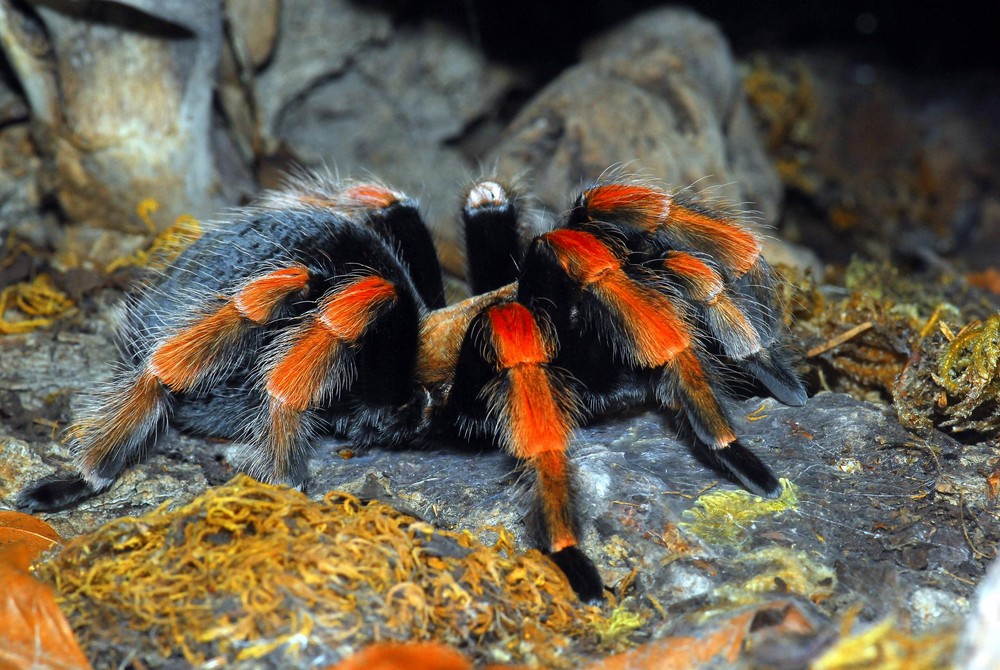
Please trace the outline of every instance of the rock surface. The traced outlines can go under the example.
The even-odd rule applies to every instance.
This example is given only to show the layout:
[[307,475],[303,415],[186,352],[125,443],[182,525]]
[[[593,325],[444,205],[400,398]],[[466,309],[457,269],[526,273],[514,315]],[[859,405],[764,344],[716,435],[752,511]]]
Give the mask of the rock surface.
[[[655,600],[669,616],[652,613],[638,635],[641,640],[684,629],[686,617],[773,596],[797,597],[820,617],[836,620],[852,607],[860,607],[860,622],[907,614],[918,631],[962,618],[1000,533],[982,473],[996,455],[991,444],[963,445],[936,431],[922,438],[902,429],[889,408],[823,392],[798,409],[754,397],[732,405],[737,430],[746,444],[797,487],[795,504],[786,511],[740,520],[705,522],[698,509],[710,495],[739,489],[699,462],[662,417],[652,412],[608,419],[580,431],[573,447],[582,485],[585,547],[613,589],[638,569],[630,594]],[[521,520],[525,502],[513,461],[483,444],[434,445],[422,450],[374,450],[357,454],[335,439],[320,440],[311,467],[310,494],[318,497],[333,488],[380,500],[446,529],[472,529],[502,523],[527,547],[530,543]],[[165,502],[185,503],[207,486],[230,478],[235,445],[191,438],[168,429],[146,461],[131,469],[110,492],[67,512],[45,516],[62,535],[77,535],[118,517],[148,512]],[[87,331],[71,335],[48,332],[4,338],[0,390],[17,397],[28,416],[42,417],[54,396],[67,393],[72,397],[108,371],[114,352],[100,318]],[[47,428],[39,435],[21,416],[3,419],[0,496],[10,506],[19,487],[64,465],[69,456]],[[66,421],[65,406],[54,418]]]

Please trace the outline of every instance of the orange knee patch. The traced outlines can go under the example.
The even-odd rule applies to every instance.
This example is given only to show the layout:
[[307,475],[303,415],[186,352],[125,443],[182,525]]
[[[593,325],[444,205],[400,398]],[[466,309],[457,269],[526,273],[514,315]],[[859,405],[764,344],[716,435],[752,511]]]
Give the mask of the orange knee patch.
[[331,334],[341,340],[350,341],[356,340],[364,333],[379,310],[388,303],[394,301],[397,296],[395,285],[383,278],[376,276],[369,276],[350,282],[321,302],[319,320]]
[[305,411],[310,405],[320,401],[331,369],[344,343],[357,341],[369,327],[381,308],[396,299],[395,285],[380,277],[370,276],[355,280],[339,288],[321,301],[317,314],[296,329],[289,346],[276,362],[267,375],[266,390],[272,397],[298,412]]
[[550,362],[554,354],[554,347],[539,329],[530,311],[520,303],[513,302],[490,308],[488,315],[493,347],[496,353],[498,366],[503,369],[525,364],[542,364]]
[[633,184],[610,183],[596,186],[586,191],[583,195],[591,220],[602,220],[602,215],[618,218],[624,217],[631,225],[650,231],[654,230],[668,214],[670,206],[670,197],[663,192],[650,187]]
[[319,320],[313,320],[301,327],[293,337],[292,344],[271,369],[267,376],[266,390],[271,397],[294,411],[303,412],[313,403],[320,399],[329,369],[339,352],[340,342]]
[[685,323],[669,298],[649,288],[641,286],[630,280],[622,271],[606,276],[604,281],[594,285],[591,290],[618,316],[622,326],[633,342],[631,353],[636,363],[645,367],[659,367],[671,359],[676,353],[690,347],[690,334]]
[[647,367],[660,367],[676,353],[688,347],[691,339],[688,328],[669,298],[653,289],[640,285],[627,276],[622,267],[622,263],[602,241],[587,232],[563,229],[544,234],[545,239],[552,247],[564,270],[585,288],[597,296],[608,309],[618,317],[619,322],[634,344],[629,353],[637,364]]
[[717,218],[702,212],[680,205],[675,202],[671,208],[669,217],[665,225],[671,233],[688,246],[711,253],[728,269],[738,276],[747,272],[756,264],[761,252],[761,247],[756,237],[749,231],[723,218]]
[[553,250],[564,271],[585,287],[597,281],[607,273],[621,268],[621,262],[604,243],[594,236],[585,232],[567,229],[560,229],[543,234],[542,237]]
[[308,271],[301,267],[291,267],[275,271],[247,282],[233,298],[213,312],[203,317],[168,338],[157,347],[150,358],[149,369],[164,385],[177,392],[189,391],[209,372],[225,351],[251,324],[260,325],[268,322],[282,302],[291,294],[305,288],[309,279]]
[[690,254],[676,251],[668,251],[662,262],[664,268],[677,276],[684,284],[688,294],[692,300],[703,302],[714,299],[724,288],[723,278],[709,265],[700,259]]
[[400,200],[400,194],[386,187],[375,184],[358,184],[347,188],[337,194],[337,199],[342,206],[369,209],[381,209],[391,206]]
[[188,391],[208,372],[227,346],[245,329],[245,324],[238,310],[232,302],[228,302],[214,312],[202,318],[161,343],[152,354],[148,367],[149,371],[165,385],[176,392]]
[[309,271],[299,265],[275,271],[250,281],[234,296],[233,303],[241,315],[248,320],[258,324],[266,323],[273,315],[275,310],[290,294],[304,290],[308,285]]

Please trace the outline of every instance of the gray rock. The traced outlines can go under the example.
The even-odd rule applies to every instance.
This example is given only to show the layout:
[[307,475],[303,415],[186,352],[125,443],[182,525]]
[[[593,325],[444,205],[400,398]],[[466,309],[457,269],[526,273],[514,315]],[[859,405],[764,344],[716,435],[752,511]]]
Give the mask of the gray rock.
[[343,1],[321,10],[310,3],[292,3],[283,10],[281,35],[272,61],[259,77],[258,90],[264,126],[274,142],[281,141],[306,165],[326,165],[345,176],[363,177],[371,174],[419,198],[443,243],[454,245],[457,239],[453,219],[458,207],[459,193],[474,166],[453,144],[474,122],[490,114],[514,78],[507,69],[489,63],[459,35],[439,24],[430,23],[414,28],[393,29],[385,17]]
[[44,177],[70,219],[125,230],[135,224],[134,207],[143,199],[156,198],[167,222],[184,212],[203,217],[221,206],[210,137],[213,84],[222,37],[221,11],[217,3],[152,2],[148,0],[132,0],[121,2],[28,3],[32,9],[0,2],[0,45],[23,88],[32,117],[34,138],[45,161]]
[[537,194],[550,211],[561,212],[566,206],[569,195],[613,164],[655,178],[677,189],[690,187],[708,199],[718,198],[731,203],[748,203],[749,209],[760,210],[763,223],[774,223],[781,203],[781,188],[776,172],[767,160],[749,115],[736,67],[727,43],[716,26],[689,10],[670,8],[644,13],[595,40],[584,49],[582,63],[564,72],[529,103],[513,121],[495,154],[503,175],[528,172]]

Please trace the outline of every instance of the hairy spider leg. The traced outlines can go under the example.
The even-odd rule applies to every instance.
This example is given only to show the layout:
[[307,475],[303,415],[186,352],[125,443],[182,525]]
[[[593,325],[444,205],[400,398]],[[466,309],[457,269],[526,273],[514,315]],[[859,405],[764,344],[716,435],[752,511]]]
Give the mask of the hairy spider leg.
[[552,259],[610,318],[593,321],[604,325],[604,339],[615,344],[615,353],[632,367],[660,371],[659,379],[655,382],[654,395],[662,408],[679,408],[701,442],[709,447],[708,455],[751,490],[772,496],[779,488],[778,482],[762,462],[738,442],[729,417],[718,399],[714,370],[700,351],[687,316],[670,296],[657,289],[653,283],[645,284],[625,272],[624,261],[596,236],[580,230],[561,229],[542,235],[535,247],[541,255],[543,247],[548,249]]
[[[354,422],[375,423],[387,417],[374,416],[381,412],[388,414],[402,404],[409,390],[416,350],[416,313],[413,303],[396,284],[378,275],[354,277],[330,289],[304,319],[276,342],[262,379],[265,406],[259,420],[252,426],[248,436],[251,445],[248,472],[264,481],[300,484],[306,479],[310,440],[314,435],[318,416],[310,410],[333,405],[351,395],[356,404]],[[371,441],[359,433],[350,433],[354,443]],[[358,380],[359,368],[364,369],[364,378]],[[361,366],[358,359],[363,355],[368,357]]]
[[441,271],[432,235],[421,217],[417,201],[394,189],[378,183],[324,180],[315,178],[290,179],[287,190],[270,194],[263,202],[267,206],[277,209],[305,207],[330,210],[364,223],[381,237],[408,269],[411,280],[427,307],[437,309],[446,305]]
[[305,290],[309,280],[309,272],[301,266],[292,266],[247,279],[231,297],[214,309],[205,309],[203,315],[162,339],[152,352],[145,364],[136,370],[121,370],[114,381],[102,388],[96,400],[70,429],[76,464],[82,477],[44,479],[21,492],[20,500],[30,507],[47,509],[65,507],[109,487],[128,464],[138,460],[154,431],[169,415],[172,399],[169,392],[185,393],[203,383],[225,365],[226,353],[253,328],[267,324],[289,297]]
[[603,588],[601,579],[593,564],[578,547],[578,520],[575,512],[573,470],[567,454],[573,432],[579,421],[578,400],[560,373],[550,367],[556,353],[557,343],[553,334],[540,327],[529,309],[516,301],[487,307],[474,320],[464,340],[449,401],[450,408],[467,431],[489,434],[502,448],[528,466],[534,475],[532,522],[544,548],[567,576],[571,586],[584,601],[601,598]]
[[781,347],[780,338],[781,326],[773,296],[775,282],[773,272],[761,255],[761,247],[757,237],[732,219],[680,200],[659,189],[636,183],[607,182],[594,185],[581,194],[569,218],[568,226],[589,231],[603,237],[609,233],[625,242],[631,252],[638,255],[633,262],[645,264],[653,258],[661,261],[660,267],[679,280],[683,291],[701,305],[710,332],[722,346],[722,353],[731,358],[741,370],[759,381],[779,400],[787,405],[802,406],[806,399],[806,391]]
[[466,278],[473,295],[486,293],[516,281],[523,258],[519,229],[520,209],[517,196],[512,190],[495,180],[483,180],[473,185],[467,193],[462,210],[466,255]]
[[583,192],[578,199],[569,220],[570,227],[594,224],[614,227],[624,238],[632,252],[644,249],[654,256],[668,249],[699,252],[706,254],[715,260],[730,280],[742,276],[755,267],[761,257],[761,247],[756,235],[730,218],[678,199],[659,189],[642,184],[623,182],[597,183]]
[[762,346],[760,334],[732,296],[722,276],[711,261],[689,252],[666,251],[660,265],[681,289],[684,295],[700,308],[710,333],[719,343],[724,354],[733,358],[742,359],[760,350]]

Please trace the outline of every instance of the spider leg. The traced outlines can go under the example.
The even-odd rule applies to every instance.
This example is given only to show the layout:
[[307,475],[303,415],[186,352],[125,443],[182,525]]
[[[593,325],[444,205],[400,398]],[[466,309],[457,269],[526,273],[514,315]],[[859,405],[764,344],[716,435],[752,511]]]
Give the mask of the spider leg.
[[540,326],[528,308],[516,301],[488,307],[474,319],[463,343],[448,404],[456,422],[465,433],[488,432],[509,453],[530,468],[534,475],[532,520],[547,552],[566,575],[572,587],[583,600],[600,599],[603,589],[601,578],[592,562],[579,548],[573,468],[567,454],[573,432],[579,421],[578,400],[561,373],[551,367],[558,346],[551,330]]
[[[774,495],[780,488],[778,482],[763,463],[738,442],[730,420],[718,399],[720,395],[714,369],[705,359],[682,303],[660,289],[653,278],[627,274],[623,260],[604,242],[590,233],[571,229],[561,229],[539,236],[529,251],[526,270],[538,265],[558,266],[583,294],[578,309],[592,314],[584,317],[598,332],[598,337],[609,343],[615,356],[634,368],[661,371],[652,390],[661,407],[680,409],[701,442],[709,447],[711,457],[750,490],[767,495]],[[563,302],[544,295],[549,285],[536,284],[529,275],[527,283],[523,277],[520,286],[521,299],[545,309],[545,304],[556,305]]]
[[709,332],[719,344],[722,353],[734,361],[736,365],[759,381],[780,401],[787,405],[800,406],[806,402],[806,392],[783,351],[778,338],[780,326],[775,309],[769,305],[771,288],[774,282],[770,275],[770,269],[761,261],[732,285],[726,283],[721,273],[710,260],[690,252],[666,251],[660,264],[670,278],[679,284],[685,296],[699,307]]
[[519,228],[520,207],[517,196],[508,188],[495,180],[483,180],[473,185],[467,193],[462,211],[466,253],[466,273],[471,292],[475,295],[486,293],[516,281],[523,254],[521,247]]
[[569,227],[588,227],[594,225],[610,227],[625,240],[631,251],[643,251],[649,256],[656,256],[667,250],[695,251],[706,254],[715,260],[730,280],[743,275],[752,269],[761,258],[761,247],[756,235],[730,218],[682,201],[660,189],[645,184],[628,182],[603,182],[590,187],[579,196],[569,219]]
[[81,474],[70,478],[61,475],[45,479],[21,491],[18,505],[35,509],[50,509],[66,507],[110,487],[127,465],[139,459],[149,439],[170,413],[174,393],[185,393],[203,383],[225,366],[228,352],[253,329],[269,323],[289,296],[304,291],[310,276],[304,267],[292,266],[247,279],[231,297],[160,341],[144,364],[120,370],[115,379],[100,390],[95,401],[69,431],[72,438],[76,464]]
[[568,226],[601,234],[610,233],[623,240],[633,257],[630,262],[642,264],[652,260],[678,281],[687,295],[701,306],[710,332],[737,366],[759,381],[779,400],[788,405],[803,405],[806,399],[806,392],[781,348],[779,312],[773,301],[774,275],[761,254],[761,247],[757,237],[730,217],[681,200],[655,187],[631,182],[598,183],[582,193],[570,215]]
[[406,426],[420,424],[411,413],[423,411],[423,406],[406,406],[413,389],[410,382],[416,351],[417,308],[408,292],[380,275],[355,276],[332,287],[300,323],[278,338],[267,358],[261,384],[264,405],[258,419],[249,427],[248,472],[262,480],[300,485],[306,479],[310,440],[323,418],[322,407],[351,418],[339,426],[359,447],[374,441],[402,442],[411,435]]
[[306,177],[291,180],[286,190],[269,194],[263,201],[263,205],[276,209],[310,208],[334,211],[353,220],[360,221],[373,230],[385,241],[407,268],[417,292],[429,308],[436,309],[445,306],[445,299],[441,271],[432,236],[420,214],[417,201],[394,189],[379,183],[344,181],[340,183]]

